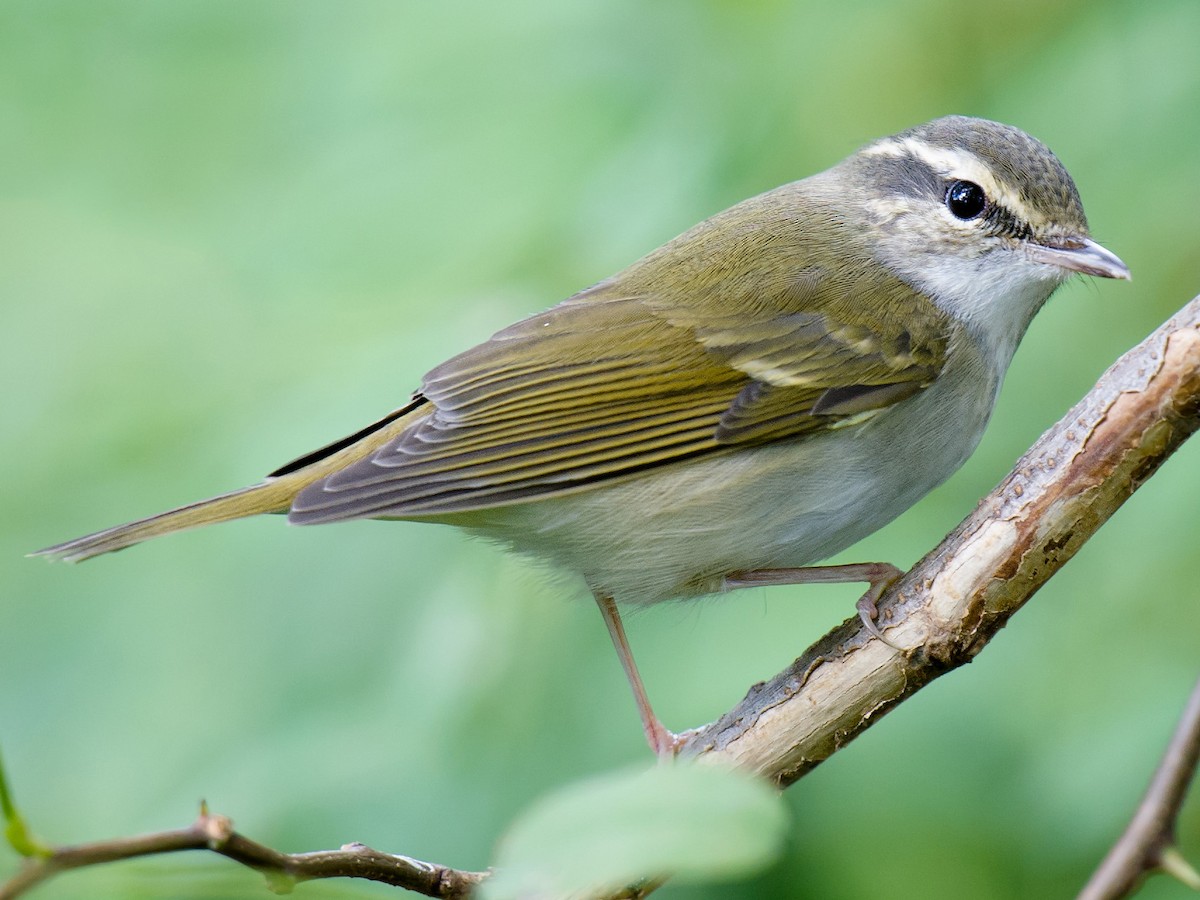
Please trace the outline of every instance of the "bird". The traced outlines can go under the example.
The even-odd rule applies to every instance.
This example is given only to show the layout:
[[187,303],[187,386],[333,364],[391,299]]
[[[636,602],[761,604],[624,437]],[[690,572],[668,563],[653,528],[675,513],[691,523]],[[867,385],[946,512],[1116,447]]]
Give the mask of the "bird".
[[282,466],[253,485],[43,549],[32,555],[77,562],[165,534],[259,514],[280,514],[299,526],[368,518],[447,523],[583,579],[597,603],[634,694],[646,739],[657,755],[671,757],[681,742],[655,715],[628,643],[619,609],[719,593],[753,585],[861,581],[871,586],[856,607],[871,633],[881,639],[874,604],[901,571],[889,563],[814,566],[882,527],[955,472],[976,449],[1011,361],[1032,319],[1056,289],[1075,274],[1128,280],[1129,268],[1092,238],[1075,182],[1049,147],[1014,126],[966,116],[946,116],[869,143],[829,169],[760,194],[717,213],[615,274],[453,356],[427,373],[406,403],[358,431]]

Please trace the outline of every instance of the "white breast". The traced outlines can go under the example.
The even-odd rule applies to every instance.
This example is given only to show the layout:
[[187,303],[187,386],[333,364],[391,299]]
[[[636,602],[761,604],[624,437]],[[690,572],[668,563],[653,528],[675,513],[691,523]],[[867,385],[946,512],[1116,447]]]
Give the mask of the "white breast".
[[940,379],[932,387],[861,424],[798,441],[780,443],[662,469],[639,478],[589,492],[489,511],[487,521],[469,530],[584,577],[590,587],[607,591],[625,603],[646,603],[718,590],[721,576],[739,570],[807,565],[832,555],[882,527],[955,472],[976,447],[991,412],[1001,381],[989,358],[960,345],[952,348]]

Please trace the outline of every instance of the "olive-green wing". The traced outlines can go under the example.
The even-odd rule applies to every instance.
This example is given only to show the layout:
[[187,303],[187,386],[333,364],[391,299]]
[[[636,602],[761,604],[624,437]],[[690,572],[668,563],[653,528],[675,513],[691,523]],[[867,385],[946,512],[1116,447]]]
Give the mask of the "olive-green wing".
[[383,447],[300,492],[289,518],[303,524],[366,517],[419,517],[459,513],[564,494],[686,460],[773,441],[796,439],[891,405],[917,393],[934,380],[945,358],[946,340],[938,315],[919,316],[916,330],[861,312],[861,300],[821,305],[821,278],[792,298],[773,298],[745,316],[723,311],[729,306],[673,303],[658,296],[626,296],[605,284],[516,324],[431,371],[423,382],[410,425]]

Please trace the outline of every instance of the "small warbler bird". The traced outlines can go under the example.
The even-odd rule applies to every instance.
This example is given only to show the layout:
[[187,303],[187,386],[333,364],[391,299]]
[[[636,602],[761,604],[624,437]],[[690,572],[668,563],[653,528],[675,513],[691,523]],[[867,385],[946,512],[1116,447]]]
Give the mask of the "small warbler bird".
[[256,485],[47,548],[39,554],[74,562],[164,534],[261,513],[286,514],[292,524],[314,524],[369,517],[450,523],[582,577],[599,604],[635,696],[649,744],[658,754],[673,754],[678,740],[654,716],[627,644],[616,603],[645,604],[763,584],[864,581],[872,587],[859,603],[860,615],[875,635],[874,602],[900,570],[883,563],[805,568],[884,526],[959,468],[979,442],[1013,355],[1031,320],[1056,288],[1075,273],[1126,280],[1130,273],[1120,259],[1092,240],[1078,193],[1067,170],[1046,146],[1012,126],[951,115],[870,144],[827,171],[761,194],[711,217],[615,275],[498,333],[428,372],[409,402],[369,426],[277,469]]

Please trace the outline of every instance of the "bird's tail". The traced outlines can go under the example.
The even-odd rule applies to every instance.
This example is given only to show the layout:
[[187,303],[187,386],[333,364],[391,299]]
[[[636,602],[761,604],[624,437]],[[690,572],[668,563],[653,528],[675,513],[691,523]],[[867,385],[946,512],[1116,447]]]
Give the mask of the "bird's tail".
[[280,513],[288,511],[292,498],[309,480],[284,477],[265,481],[255,485],[190,504],[146,518],[113,527],[40,550],[29,555],[74,562],[121,549],[161,535],[264,513]]
[[79,561],[124,548],[161,535],[266,513],[285,513],[303,488],[371,453],[403,431],[411,424],[411,415],[427,407],[426,398],[416,394],[409,403],[353,434],[301,457],[274,471],[261,483],[190,504],[149,517],[107,529],[37,551],[29,555],[71,562]]

